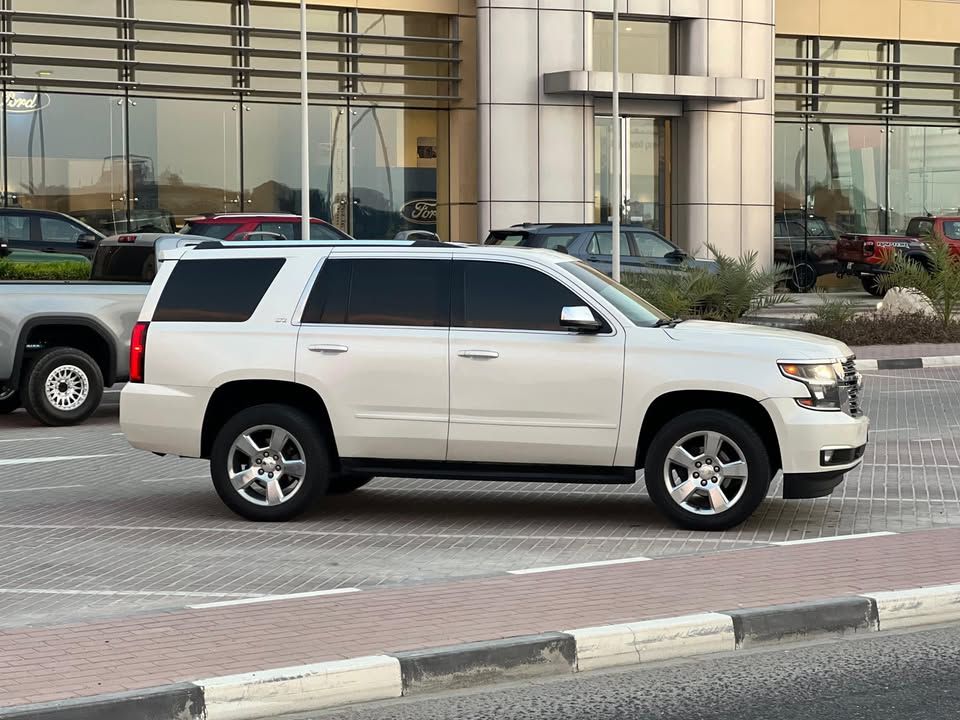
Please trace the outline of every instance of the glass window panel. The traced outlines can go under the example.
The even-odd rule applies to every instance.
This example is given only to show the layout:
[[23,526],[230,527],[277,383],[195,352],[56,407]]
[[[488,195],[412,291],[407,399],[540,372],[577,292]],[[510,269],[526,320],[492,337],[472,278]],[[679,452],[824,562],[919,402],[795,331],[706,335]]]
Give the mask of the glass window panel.
[[890,231],[897,233],[904,232],[911,217],[933,213],[949,212],[957,207],[960,199],[960,127],[921,127],[899,126],[892,129],[889,141],[889,175]]
[[805,207],[805,161],[807,126],[799,123],[776,123],[774,137],[774,205],[777,213],[800,210]]
[[[358,13],[358,31],[361,36],[394,36],[436,38],[445,38],[449,36],[449,21],[447,17],[439,14],[421,13],[400,14],[396,13],[362,12]],[[432,45],[428,43],[411,43],[412,48],[418,48],[422,45]],[[412,54],[430,55],[430,52],[417,52]]]
[[[603,255],[612,255],[612,234],[608,232],[599,232],[594,234],[588,245],[588,252]],[[632,255],[626,232],[620,233],[620,254],[626,256]]]
[[59,218],[40,217],[40,234],[43,242],[64,243],[75,243],[82,232],[80,227]]
[[31,216],[16,214],[11,214],[5,213],[0,215],[0,238],[5,242],[23,244],[22,243],[32,242],[31,225]]
[[813,132],[808,133],[807,207],[809,211],[845,232],[883,232],[885,224],[884,203],[886,192],[886,136],[883,127],[876,125],[823,124],[813,124]]
[[[673,49],[671,25],[667,22],[620,20],[619,52],[620,72],[628,73],[670,74],[673,70]],[[611,19],[595,18],[593,25],[593,70],[611,73],[613,65],[613,24]]]
[[59,14],[109,16],[116,15],[116,0],[84,0],[80,3],[75,0],[10,0],[14,11],[46,12]]
[[[18,91],[7,94],[6,132],[8,147],[8,199],[27,207],[55,210],[75,216],[107,235],[122,229],[126,214],[126,173],[123,158],[123,114],[125,109],[119,98],[107,96],[59,94],[33,91]],[[16,101],[19,109],[11,111],[11,97]]]
[[366,239],[393,238],[401,230],[419,229],[436,232],[437,172],[438,162],[445,162],[438,155],[447,151],[438,144],[441,115],[436,111],[369,106],[352,108],[350,117],[353,236]]
[[137,97],[130,113],[130,150],[140,169],[134,178],[133,207],[141,212],[150,212],[173,217],[179,227],[185,218],[204,212],[240,210],[239,153],[239,108],[236,103],[166,98],[149,98]]
[[[823,38],[819,40],[819,75],[836,81],[822,80],[819,89],[821,110],[827,112],[858,113],[883,113],[883,102],[872,103],[846,99],[836,96],[870,97],[883,98],[886,93],[887,70],[885,66],[876,64],[888,60],[889,44],[883,42],[834,40]],[[830,60],[861,62],[865,65],[831,64]],[[846,79],[862,82],[842,82]]]

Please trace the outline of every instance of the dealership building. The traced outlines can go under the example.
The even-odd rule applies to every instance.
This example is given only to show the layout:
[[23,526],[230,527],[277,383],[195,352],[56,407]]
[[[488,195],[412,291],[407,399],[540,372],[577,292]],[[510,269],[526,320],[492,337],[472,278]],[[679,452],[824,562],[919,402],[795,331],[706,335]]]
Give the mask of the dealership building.
[[[611,119],[613,0],[340,0],[308,5],[310,199],[312,212],[360,238],[391,237],[402,229],[431,228],[447,239],[477,242],[491,228],[526,222],[607,222],[618,204],[610,198],[611,168],[620,165],[622,219],[654,228],[695,254],[709,241],[731,253],[752,250],[769,259],[774,234],[805,235],[812,215],[842,230],[898,232],[912,215],[958,207],[960,197],[960,0],[619,0],[621,119],[616,128]],[[200,212],[296,211],[300,208],[299,3],[292,0],[0,0],[0,72],[4,95],[0,149],[4,205],[61,210],[104,230],[167,229]],[[622,137],[619,163],[609,155],[614,132]]]

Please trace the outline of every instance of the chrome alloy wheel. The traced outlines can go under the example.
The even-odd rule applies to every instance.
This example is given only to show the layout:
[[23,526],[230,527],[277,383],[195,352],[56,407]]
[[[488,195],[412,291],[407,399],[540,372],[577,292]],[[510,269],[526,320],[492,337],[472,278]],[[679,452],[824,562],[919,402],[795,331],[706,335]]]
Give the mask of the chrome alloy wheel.
[[296,438],[287,431],[275,425],[259,425],[246,430],[235,439],[229,451],[227,472],[231,483],[236,492],[247,501],[260,506],[275,506],[288,502],[303,486],[306,470],[306,462],[303,450]]
[[87,374],[80,368],[75,365],[63,365],[55,368],[47,377],[44,383],[44,393],[47,400],[55,409],[62,411],[69,411],[74,410],[83,405],[89,395],[90,389],[90,383]]
[[731,509],[743,497],[748,481],[748,469],[744,454],[737,444],[727,436],[714,431],[702,431],[689,434],[673,445],[664,463],[663,475],[670,498],[686,511],[700,515],[716,515]]

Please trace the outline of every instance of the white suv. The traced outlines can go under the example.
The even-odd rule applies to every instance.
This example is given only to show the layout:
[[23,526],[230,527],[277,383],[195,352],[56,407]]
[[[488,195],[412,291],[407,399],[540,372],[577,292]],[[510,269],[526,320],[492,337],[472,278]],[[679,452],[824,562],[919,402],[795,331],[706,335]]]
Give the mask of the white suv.
[[352,491],[376,476],[632,484],[642,468],[650,498],[675,522],[690,529],[725,529],[744,521],[761,503],[775,474],[782,469],[784,498],[826,496],[862,458],[869,428],[859,404],[861,380],[848,347],[826,338],[736,324],[669,320],[638,296],[569,256],[545,250],[421,243],[279,243],[275,245],[210,242],[166,252],[132,337],[131,380],[121,395],[121,424],[133,446],[158,453],[209,459],[215,488],[229,508],[252,520],[287,520],[326,494]]

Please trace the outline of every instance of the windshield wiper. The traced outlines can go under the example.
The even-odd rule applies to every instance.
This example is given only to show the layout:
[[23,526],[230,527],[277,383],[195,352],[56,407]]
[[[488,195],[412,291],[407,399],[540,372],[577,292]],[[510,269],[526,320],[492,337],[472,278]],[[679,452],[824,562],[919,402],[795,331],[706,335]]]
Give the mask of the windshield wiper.
[[685,320],[682,318],[664,318],[656,321],[656,322],[653,326],[654,328],[669,327],[674,327]]

